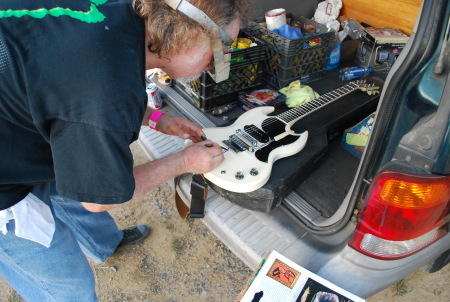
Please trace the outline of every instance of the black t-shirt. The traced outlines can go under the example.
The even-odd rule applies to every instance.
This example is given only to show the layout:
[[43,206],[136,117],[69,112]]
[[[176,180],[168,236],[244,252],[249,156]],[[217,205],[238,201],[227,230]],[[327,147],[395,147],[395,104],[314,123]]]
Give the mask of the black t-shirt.
[[129,146],[138,136],[147,101],[145,90],[144,21],[134,14],[130,0],[43,0],[1,0],[0,5],[0,210],[10,207],[27,195],[33,185],[45,183],[55,180],[59,194],[78,201],[106,204],[121,203],[130,200],[134,191],[133,160]]

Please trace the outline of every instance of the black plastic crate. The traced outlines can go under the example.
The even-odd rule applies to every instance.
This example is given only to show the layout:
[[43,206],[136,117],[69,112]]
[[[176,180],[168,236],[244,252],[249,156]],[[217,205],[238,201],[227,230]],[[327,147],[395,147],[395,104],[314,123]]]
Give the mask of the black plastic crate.
[[204,111],[209,111],[220,106],[238,101],[239,92],[248,90],[261,84],[266,55],[266,46],[262,44],[244,49],[233,51],[231,55],[230,75],[228,80],[216,83],[206,71],[203,71],[199,79],[192,82],[187,87],[175,81],[174,88],[179,91],[181,90],[190,97],[190,98],[198,107]]
[[228,91],[230,88],[234,90],[240,88],[239,79],[251,80],[251,77],[257,75],[258,71],[262,70],[260,63],[264,62],[266,55],[266,48],[263,44],[244,49],[236,50],[231,53],[231,57],[230,74],[229,79],[219,83],[216,83],[206,71],[203,71],[198,83],[204,86],[211,86],[209,85],[225,87],[225,88],[221,90]]
[[[312,73],[318,72],[326,69],[328,58],[323,56],[323,50],[316,52],[320,49],[315,49],[313,53],[309,52],[308,56],[304,56],[304,53],[299,56],[306,58],[302,61],[305,63],[289,67],[285,67],[282,65],[276,63],[275,60],[269,59],[266,62],[265,71],[269,73],[282,80],[295,78]],[[270,56],[270,51],[268,51],[268,55]],[[301,61],[301,59],[298,60]]]
[[203,111],[207,112],[211,111],[215,108],[219,107],[223,105],[236,103],[238,100],[239,92],[235,91],[236,92],[231,92],[227,94],[209,98],[199,97],[197,93],[193,93],[190,88],[176,83],[173,87],[175,90],[183,95],[193,102],[197,107]]
[[[264,60],[259,60],[239,66],[235,66],[231,65],[229,79],[219,83],[215,83],[209,75],[205,72],[201,75],[206,79],[199,81],[198,91],[199,97],[210,98],[228,94],[232,92],[238,92],[255,86],[261,83],[261,77],[264,66]],[[211,84],[202,84],[206,82]]]
[[297,54],[301,51],[317,46],[328,47],[332,47],[335,40],[335,36],[334,32],[329,32],[326,26],[304,17],[298,17],[292,16],[291,19],[299,24],[302,28],[303,38],[295,39],[290,40],[268,29],[251,20],[245,30],[251,37],[257,38],[259,42],[263,43],[268,47],[285,56],[289,57]]
[[[305,83],[317,80],[323,77],[330,54],[335,42],[335,36],[334,32],[328,32],[326,27],[318,23],[303,17],[295,18],[291,19],[298,21],[302,28],[307,28],[310,30],[302,30],[304,38],[290,40],[271,31],[254,22],[250,22],[248,27],[244,30],[252,37],[261,43],[267,45],[267,53],[264,80],[270,79],[269,83],[278,88],[286,87],[281,85],[288,84],[293,81],[300,80]],[[316,33],[310,33],[311,30]]]

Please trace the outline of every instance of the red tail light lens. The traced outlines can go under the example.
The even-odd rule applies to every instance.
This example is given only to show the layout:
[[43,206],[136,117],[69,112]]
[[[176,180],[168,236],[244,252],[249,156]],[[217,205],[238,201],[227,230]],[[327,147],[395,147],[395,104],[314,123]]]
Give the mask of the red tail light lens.
[[448,233],[448,219],[450,200],[450,177],[446,176],[423,175],[406,173],[394,171],[387,171],[380,174],[373,180],[358,220],[357,226],[349,244],[353,248],[372,257],[383,259],[399,259],[412,254],[426,247]]

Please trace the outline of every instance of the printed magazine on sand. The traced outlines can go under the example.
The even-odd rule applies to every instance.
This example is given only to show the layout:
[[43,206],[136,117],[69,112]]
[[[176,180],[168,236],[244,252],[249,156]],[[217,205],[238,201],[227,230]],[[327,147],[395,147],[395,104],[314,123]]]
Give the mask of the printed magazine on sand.
[[245,302],[276,302],[280,301],[289,302],[361,302],[365,300],[352,294],[302,267],[275,251],[272,251],[257,273],[246,291],[238,297],[236,301]]

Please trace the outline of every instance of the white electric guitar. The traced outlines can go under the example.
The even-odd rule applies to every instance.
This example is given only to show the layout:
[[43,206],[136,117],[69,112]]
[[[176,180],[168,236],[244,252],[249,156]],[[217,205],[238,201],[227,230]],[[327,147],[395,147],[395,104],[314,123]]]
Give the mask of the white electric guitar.
[[266,116],[276,109],[270,106],[258,107],[245,112],[231,126],[202,129],[208,138],[219,144],[224,150],[225,160],[220,165],[204,175],[211,182],[226,190],[239,193],[244,193],[256,190],[263,186],[270,177],[273,163],[278,159],[293,155],[301,151],[307,142],[308,131],[298,134],[290,129],[293,124],[305,116],[334,101],[358,89],[366,91],[370,94],[378,92],[379,87],[365,83],[365,81],[358,81],[349,83],[341,87],[323,95],[316,99],[275,116]]

